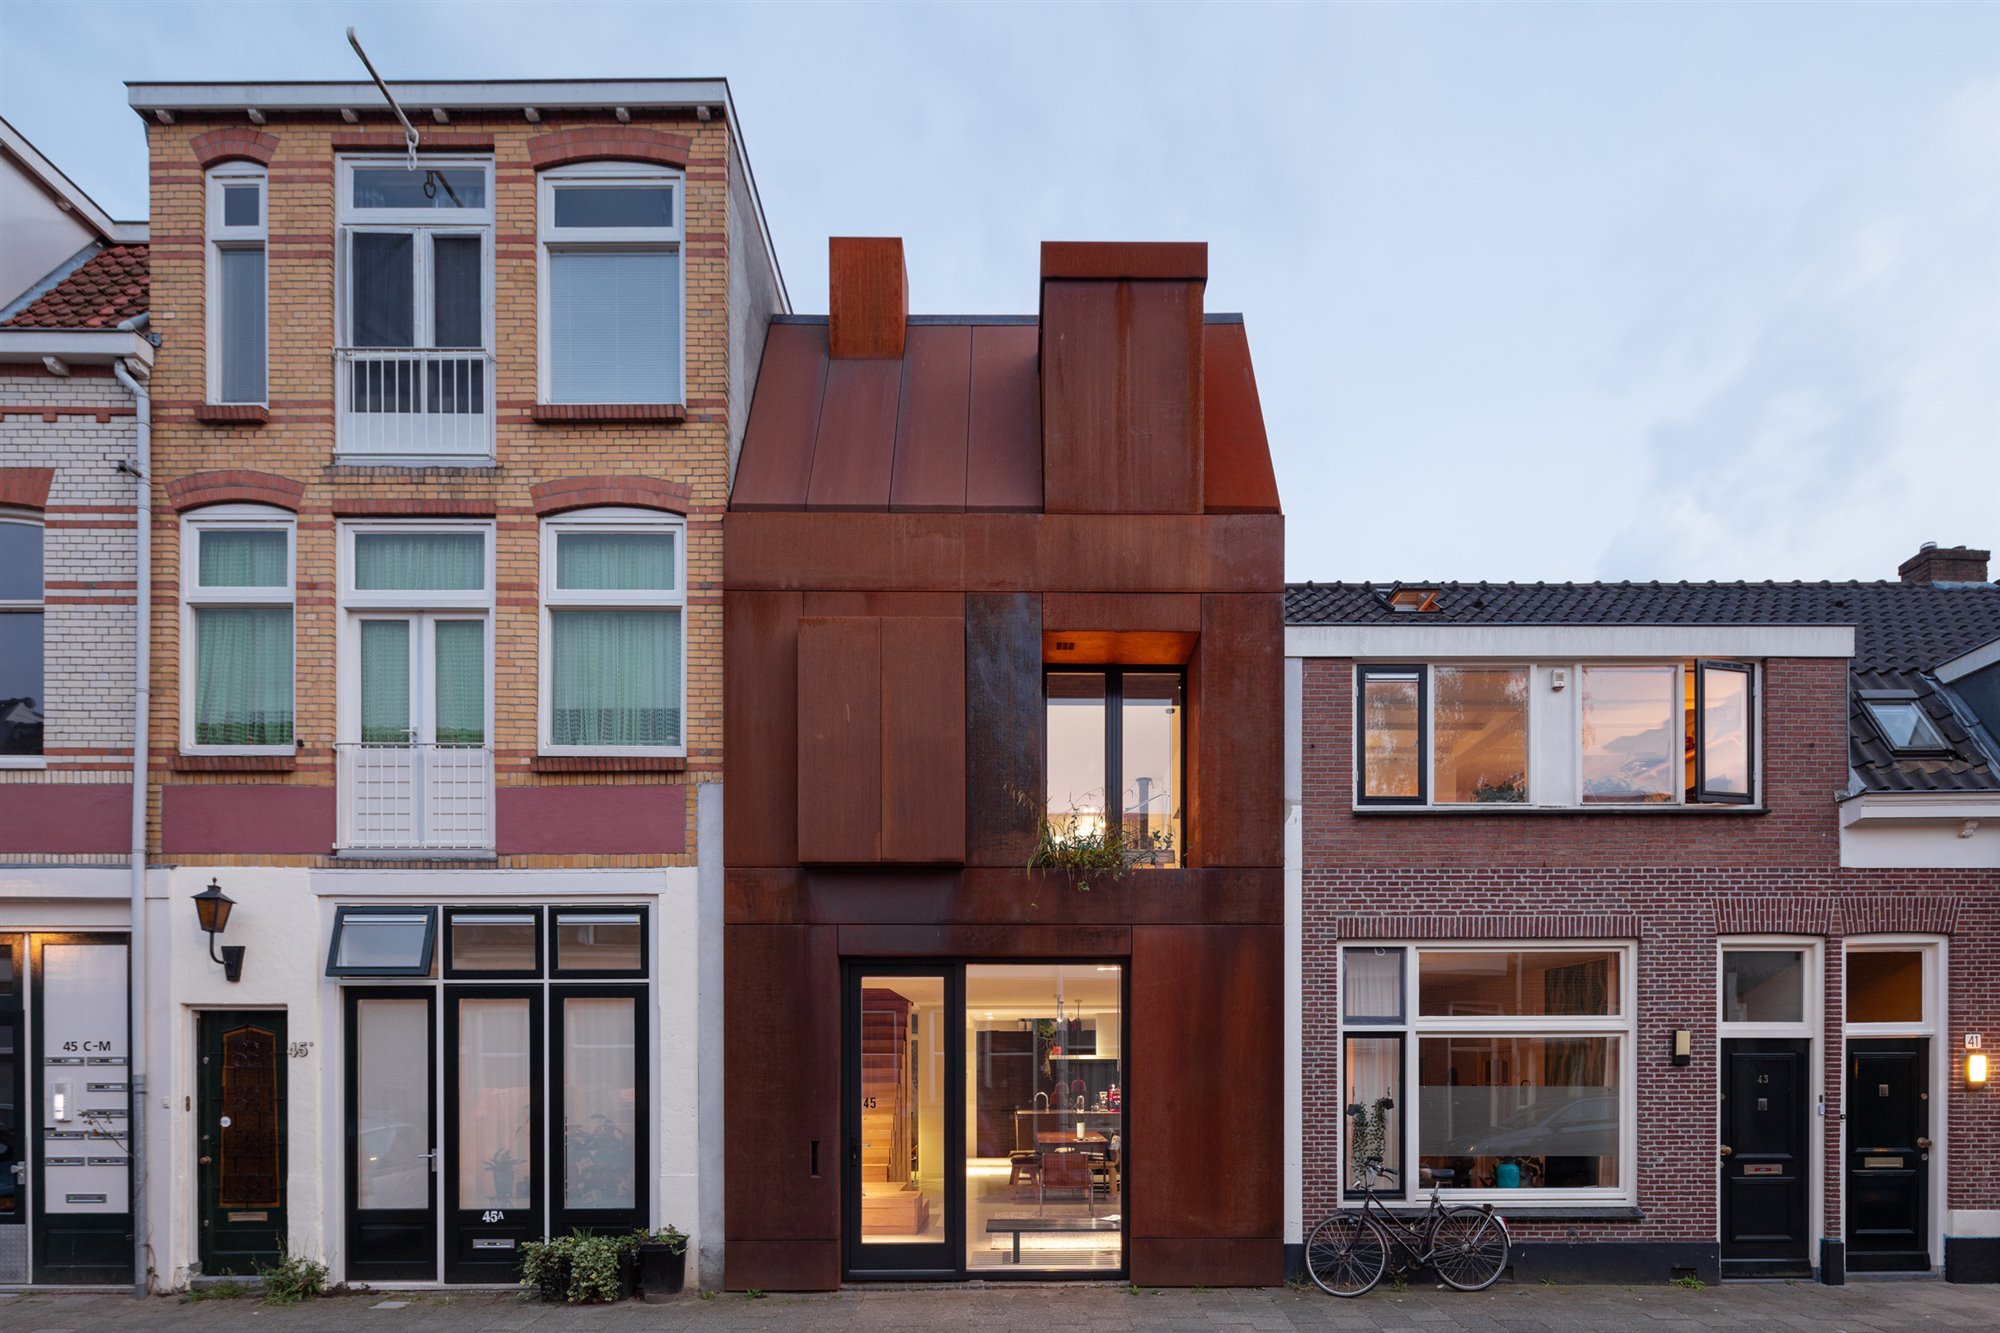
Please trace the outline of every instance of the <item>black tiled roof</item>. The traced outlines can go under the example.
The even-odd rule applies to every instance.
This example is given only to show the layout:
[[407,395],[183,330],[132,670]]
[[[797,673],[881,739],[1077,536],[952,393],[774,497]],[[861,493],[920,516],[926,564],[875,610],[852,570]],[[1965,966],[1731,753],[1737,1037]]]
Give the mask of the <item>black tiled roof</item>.
[[1955,757],[1898,757],[1888,748],[1855,694],[1850,705],[1850,760],[1855,777],[1867,791],[2000,791],[2000,766],[1962,722],[1946,693],[1928,673],[1935,667],[2000,638],[2000,584],[1906,584],[1897,582],[1735,583],[1433,583],[1409,580],[1401,586],[1438,588],[1436,612],[1395,612],[1381,594],[1389,585],[1347,583],[1287,585],[1286,618],[1289,625],[1372,625],[1393,623],[1531,625],[1853,625],[1857,639],[1850,677],[1852,690],[1906,690],[1915,694],[1956,752]]

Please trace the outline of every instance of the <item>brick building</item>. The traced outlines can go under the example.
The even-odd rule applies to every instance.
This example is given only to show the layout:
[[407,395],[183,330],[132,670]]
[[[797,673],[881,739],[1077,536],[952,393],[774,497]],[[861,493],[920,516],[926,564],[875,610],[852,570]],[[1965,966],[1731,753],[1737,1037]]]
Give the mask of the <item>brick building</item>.
[[[138,473],[144,383],[156,351],[145,331],[147,304],[146,224],[115,221],[12,127],[0,120],[0,451],[0,1284],[28,1281],[129,1282],[133,1271],[127,1153],[118,1133],[92,1133],[79,1110],[127,1115],[128,1049],[122,1005],[136,883],[132,813]],[[81,1095],[87,1082],[107,1085],[44,1126],[27,1111],[73,1083]],[[84,1055],[64,1051],[87,1040],[106,1043]]]
[[1288,591],[1289,871],[1298,1082],[1291,1091],[1291,1243],[1357,1195],[1370,1156],[1383,1159],[1382,1193],[1415,1203],[1439,1183],[1447,1200],[1494,1201],[1513,1230],[1516,1278],[1819,1275],[1940,1268],[1960,1281],[1994,1278],[1997,1113],[1967,1046],[2000,1023],[2000,857],[1990,662],[2000,636],[2000,593],[1975,552],[1955,566],[1912,561],[1902,583],[1293,585]]
[[[767,321],[787,303],[725,82],[697,80],[395,83],[393,96],[419,127],[414,148],[372,84],[141,84],[129,96],[147,129],[154,219],[154,327],[165,341],[155,386],[151,843],[166,871],[154,927],[168,941],[146,1005],[159,1115],[151,1135],[149,1235],[161,1282],[246,1268],[285,1245],[351,1280],[512,1281],[520,1243],[573,1228],[677,1224],[697,1237],[691,1268],[719,1241],[719,1183],[702,1177],[720,1033],[696,1022],[719,980],[722,515]],[[208,936],[184,900],[211,887],[234,907]]]

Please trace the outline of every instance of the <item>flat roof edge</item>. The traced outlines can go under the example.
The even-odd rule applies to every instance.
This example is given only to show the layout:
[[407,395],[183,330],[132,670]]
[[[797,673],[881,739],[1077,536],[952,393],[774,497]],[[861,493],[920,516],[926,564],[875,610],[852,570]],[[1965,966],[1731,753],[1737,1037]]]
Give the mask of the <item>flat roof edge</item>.
[[[653,79],[454,80],[394,80],[388,84],[400,103],[410,106],[469,110],[518,108],[523,106],[589,108],[624,106],[680,109],[705,105],[727,107],[730,102],[725,78],[657,78]],[[262,110],[336,112],[344,108],[382,108],[381,92],[368,81],[260,81],[256,82],[127,82],[128,103],[136,112]]]

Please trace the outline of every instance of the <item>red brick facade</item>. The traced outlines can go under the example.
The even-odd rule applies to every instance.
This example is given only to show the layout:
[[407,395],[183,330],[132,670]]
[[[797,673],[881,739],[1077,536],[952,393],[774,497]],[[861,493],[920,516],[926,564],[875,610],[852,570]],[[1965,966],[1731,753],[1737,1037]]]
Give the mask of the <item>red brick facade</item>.
[[[1767,661],[1763,709],[1766,813],[1675,808],[1655,812],[1479,815],[1354,810],[1353,664],[1346,660],[1306,659],[1302,670],[1303,1062],[1303,1217],[1307,1229],[1338,1205],[1341,1116],[1337,963],[1343,940],[1601,939],[1637,942],[1637,1216],[1589,1217],[1570,1210],[1542,1222],[1528,1209],[1504,1209],[1516,1242],[1718,1243],[1718,937],[1776,933],[1824,941],[1823,1090],[1829,1109],[1842,1106],[1842,942],[1850,936],[1906,933],[1947,939],[1947,1023],[1933,1056],[1949,1070],[1947,1209],[1991,1209],[2000,1198],[2000,1103],[1963,1085],[1962,1035],[2000,1028],[2000,897],[1990,871],[1842,870],[1835,796],[1847,783],[1847,664],[1840,659]],[[1823,1235],[1837,1241],[1843,1230],[1841,1142],[1830,1119],[1821,1163]],[[1694,1033],[1693,1063],[1674,1067],[1668,1045],[1676,1028]]]

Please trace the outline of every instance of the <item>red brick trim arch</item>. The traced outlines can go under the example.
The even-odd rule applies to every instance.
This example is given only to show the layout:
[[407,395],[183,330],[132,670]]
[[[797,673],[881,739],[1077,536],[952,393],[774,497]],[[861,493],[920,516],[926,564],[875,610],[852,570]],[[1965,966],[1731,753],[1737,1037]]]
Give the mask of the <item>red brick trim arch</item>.
[[686,168],[692,139],[685,135],[640,127],[608,125],[557,131],[529,138],[527,144],[532,165],[538,171],[583,162],[611,160],[649,162],[676,168]]
[[54,468],[32,467],[0,467],[0,507],[11,507],[41,511],[46,509],[54,473]]
[[685,515],[691,500],[691,488],[685,484],[647,477],[596,475],[558,478],[531,486],[531,495],[536,513],[542,516],[588,507],[612,506],[646,508]]
[[223,127],[194,136],[189,142],[190,148],[205,170],[227,161],[245,160],[268,166],[274,155],[279,142],[277,136],[243,127]]
[[192,474],[167,483],[165,489],[166,497],[176,512],[222,503],[250,503],[270,505],[298,512],[305,488],[304,483],[277,475],[247,470],[219,470]]

